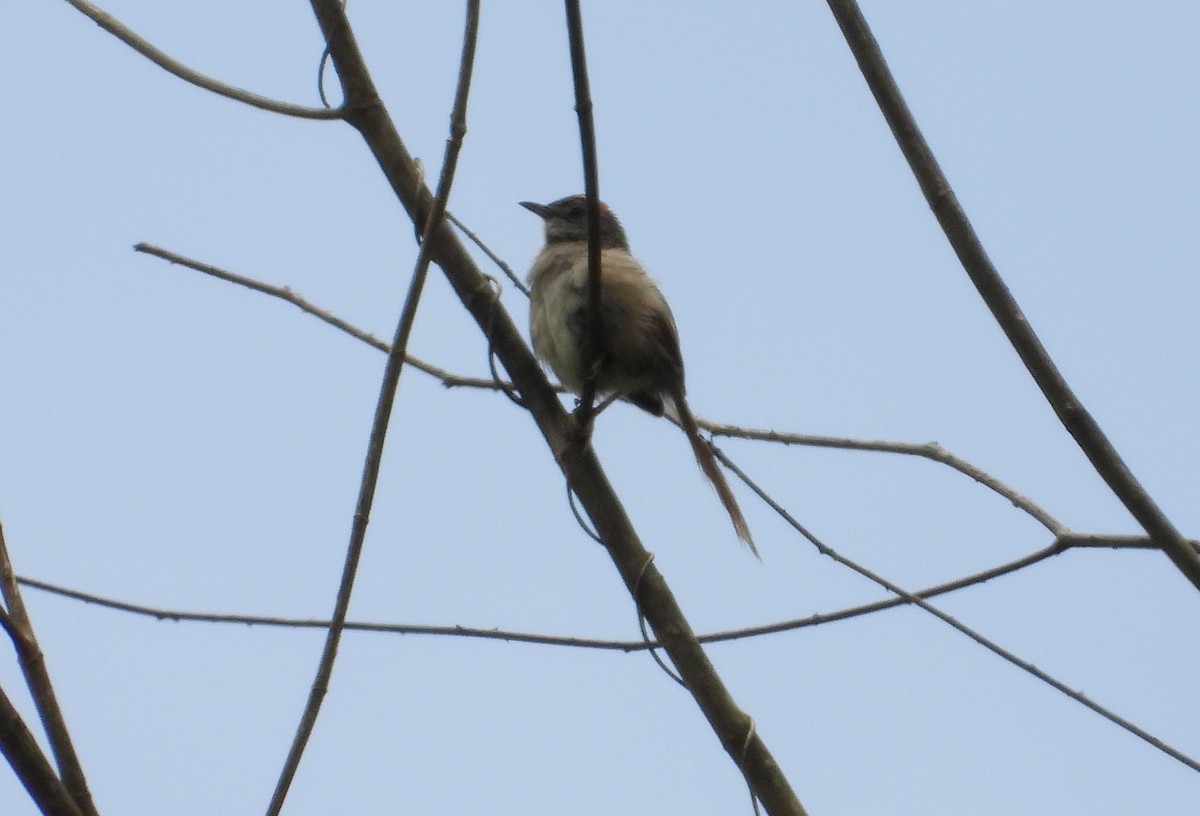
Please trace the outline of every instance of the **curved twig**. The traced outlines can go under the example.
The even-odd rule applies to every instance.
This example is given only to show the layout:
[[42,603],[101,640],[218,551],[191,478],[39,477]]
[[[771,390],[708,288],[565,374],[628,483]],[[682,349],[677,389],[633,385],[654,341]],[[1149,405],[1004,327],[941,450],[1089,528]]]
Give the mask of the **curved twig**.
[[71,5],[115,37],[168,72],[193,85],[245,104],[272,112],[299,118],[318,120],[343,119],[345,110],[344,106],[335,108],[319,108],[302,106],[275,100],[226,84],[200,73],[167,55],[136,34],[113,16],[85,0],[65,0]]

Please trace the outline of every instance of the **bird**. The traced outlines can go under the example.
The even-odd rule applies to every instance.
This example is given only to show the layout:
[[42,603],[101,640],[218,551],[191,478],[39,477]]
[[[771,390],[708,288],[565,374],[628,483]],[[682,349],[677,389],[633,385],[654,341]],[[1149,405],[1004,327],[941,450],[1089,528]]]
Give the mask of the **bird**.
[[[690,443],[697,464],[716,490],[738,537],[756,557],[760,557],[737,501],[703,437],[686,399],[684,368],[677,327],[669,305],[652,278],[631,253],[625,230],[612,210],[601,202],[599,210],[601,336],[594,371],[596,392],[615,398],[622,398],[657,417],[663,416],[669,403]],[[584,354],[588,321],[588,219],[585,195],[572,195],[547,204],[520,201],[520,205],[542,218],[545,242],[526,277],[530,292],[530,332],[535,355],[553,371],[567,390],[581,395],[587,376]]]

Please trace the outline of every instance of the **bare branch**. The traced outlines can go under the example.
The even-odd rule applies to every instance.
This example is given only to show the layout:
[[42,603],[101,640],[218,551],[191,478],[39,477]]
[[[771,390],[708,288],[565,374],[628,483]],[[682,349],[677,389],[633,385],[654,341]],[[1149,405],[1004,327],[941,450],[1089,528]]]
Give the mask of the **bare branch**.
[[580,6],[578,0],[565,0],[569,47],[580,134],[588,226],[587,235],[588,245],[587,326],[582,347],[582,363],[585,376],[577,414],[580,429],[588,429],[593,416],[596,393],[596,369],[602,353],[603,315],[601,304],[601,262],[599,185],[592,103],[587,70]]
[[[25,577],[19,577],[18,581],[28,587],[73,600],[131,614],[176,622],[229,624],[301,629],[327,629],[331,625],[329,620],[234,614],[179,611],[118,600]],[[607,640],[517,632],[495,628],[394,624],[347,620],[344,625],[344,630],[392,634],[442,636],[505,641],[533,644],[631,652],[657,647],[657,643],[648,644],[640,640]]]
[[[551,635],[482,627],[421,625],[347,621],[343,627],[348,630],[408,635],[425,635],[476,638],[565,647],[633,652],[662,647],[656,640],[620,640]],[[331,623],[326,620],[224,613],[192,612],[151,606],[119,600],[18,575],[17,581],[25,586],[70,599],[122,612],[168,621],[266,626],[271,627],[327,629]],[[705,644],[747,639],[801,629],[869,614],[908,604],[904,598],[894,597],[880,601],[797,619],[700,635],[698,639]],[[929,598],[979,584],[1032,565],[1060,553],[1069,547],[1057,542],[1050,546],[1013,561],[914,593],[918,597]],[[1154,547],[1148,538],[1142,538],[1145,547]],[[1128,546],[1138,548],[1136,541]]]
[[827,0],[869,86],[938,221],[971,280],[1062,423],[1111,490],[1194,586],[1200,589],[1200,558],[1136,479],[1105,434],[1065,381],[992,263],[914,119],[855,0]]
[[2,523],[0,525],[0,591],[7,609],[5,628],[12,638],[26,683],[46,732],[67,792],[81,811],[89,816],[96,816],[96,810],[81,765],[51,682],[49,671],[22,598],[7,549]]
[[[1151,539],[1145,536],[1118,535],[1108,534],[1090,534],[1068,533],[1061,537],[1064,547],[1081,548],[1130,549],[1159,549],[1158,545]],[[1190,539],[1185,542],[1195,553],[1200,554],[1200,542]]]
[[1084,706],[1194,770],[1200,771],[1200,763],[1131,722],[1076,691],[1037,667],[977,632],[915,594],[905,590],[874,572],[833,550],[804,527],[756,483],[714,446],[714,454],[784,520],[811,543],[819,552],[891,592],[906,602],[917,606],[952,627],[978,644]]
[[[134,245],[135,251],[147,254],[268,295],[284,301],[317,318],[384,353],[390,353],[389,344],[326,310],[311,303],[287,287],[279,287],[201,262],[144,242]],[[447,387],[469,387],[497,390],[508,384],[500,383],[488,378],[480,378],[458,375],[424,361],[410,354],[405,354],[405,362],[421,371],[437,378]]]
[[[407,635],[424,635],[474,638],[566,647],[633,652],[662,647],[658,641],[605,639],[553,635],[457,625],[446,626],[347,621],[344,628],[348,630]],[[328,620],[222,613],[190,612],[123,601],[18,575],[15,579],[22,585],[66,598],[118,611],[169,621],[325,629],[330,625]],[[912,593],[926,599],[981,584],[1030,566],[1074,548],[1157,549],[1152,540],[1145,536],[1109,536],[1071,533],[1055,541],[1049,546],[1014,560]],[[865,615],[908,604],[904,597],[891,597],[884,600],[796,619],[699,635],[701,643],[720,643],[797,630]],[[1200,553],[1200,542],[1192,541],[1191,545]]]
[[343,119],[344,106],[336,108],[312,108],[275,100],[226,84],[195,71],[156,48],[121,23],[118,19],[85,0],[65,0],[105,30],[165,70],[189,83],[222,96],[265,110],[299,118],[319,120]]
[[795,445],[890,453],[922,457],[947,466],[963,474],[1007,499],[1016,507],[1024,511],[1058,537],[1069,533],[1068,528],[1038,505],[989,473],[947,451],[936,443],[917,444],[877,440],[864,440],[750,429],[698,419],[698,424],[715,435]]
[[316,721],[331,676],[351,597],[354,580],[364,544],[383,454],[384,445],[408,343],[431,259],[431,235],[441,228],[457,165],[458,157],[466,130],[466,109],[473,67],[479,19],[479,0],[468,0],[459,77],[450,122],[450,130],[436,195],[423,229],[423,237],[414,272],[389,352],[371,431],[358,498],[353,518],[352,529],[334,611],[319,666],[311,687],[309,698],[267,811],[270,816],[278,816]]

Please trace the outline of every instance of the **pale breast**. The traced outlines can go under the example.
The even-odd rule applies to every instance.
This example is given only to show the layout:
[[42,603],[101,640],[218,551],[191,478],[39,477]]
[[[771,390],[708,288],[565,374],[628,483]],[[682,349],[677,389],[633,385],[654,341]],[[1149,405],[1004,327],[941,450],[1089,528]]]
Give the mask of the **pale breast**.
[[[683,373],[674,321],[665,299],[637,261],[624,249],[606,249],[602,254],[602,284],[601,305],[604,323],[603,356],[596,386],[602,393],[633,394],[683,393]],[[578,243],[550,245],[537,257],[528,277],[531,290],[531,336],[535,353],[552,369],[566,388],[580,394],[585,380],[581,357],[587,275],[586,244]]]
[[578,394],[582,389],[583,381],[579,358],[579,341],[573,316],[583,305],[583,295],[576,287],[574,271],[578,258],[586,251],[576,244],[554,244],[546,247],[535,260],[527,279],[531,290],[530,319],[530,331],[535,354],[549,366],[565,387]]

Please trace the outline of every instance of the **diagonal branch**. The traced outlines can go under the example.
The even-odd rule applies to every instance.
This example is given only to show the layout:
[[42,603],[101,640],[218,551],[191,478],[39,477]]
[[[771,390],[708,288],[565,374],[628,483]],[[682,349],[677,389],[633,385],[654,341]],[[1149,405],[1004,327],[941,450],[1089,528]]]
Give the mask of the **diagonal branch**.
[[1137,480],[1099,426],[1068,385],[1027,320],[987,254],[914,119],[855,0],[828,0],[829,5],[872,91],[933,212],[971,280],[1062,423],[1114,494],[1188,579],[1200,590],[1200,558]]
[[192,69],[161,51],[129,29],[116,18],[86,0],[65,0],[71,5],[118,39],[168,72],[196,86],[220,95],[267,111],[300,118],[319,120],[342,119],[345,107],[331,108],[312,108],[275,100],[220,82]]
[[272,816],[280,812],[314,726],[331,677],[337,650],[344,628],[354,581],[363,548],[382,459],[385,440],[410,336],[431,259],[431,234],[441,228],[457,165],[458,157],[466,130],[466,109],[473,67],[479,20],[479,0],[468,0],[458,83],[450,119],[450,130],[436,195],[424,226],[421,246],[413,275],[388,357],[372,426],[359,494],[353,518],[352,529],[333,617],[329,627],[321,659],[302,718],[267,811]]
[[6,609],[7,629],[13,641],[22,671],[44,728],[68,794],[84,814],[95,816],[96,811],[81,765],[51,682],[50,675],[23,600],[7,549],[2,525],[0,525],[0,590]]
[[[373,335],[326,310],[313,304],[287,287],[279,287],[192,259],[142,241],[134,246],[135,251],[147,254],[268,295],[284,301],[317,318],[384,353],[389,353],[391,346]],[[417,369],[439,379],[447,387],[461,386],[490,389],[497,389],[510,384],[497,382],[492,379],[471,377],[455,374],[406,353],[404,357],[405,362]]]
[[53,769],[7,695],[0,688],[0,751],[6,758],[20,782],[43,813],[58,816],[84,816]]
[[[590,446],[570,445],[572,425],[512,320],[450,226],[440,227],[429,239],[436,261],[510,376],[551,451],[563,451],[558,462],[571,487],[587,511],[623,579],[660,639],[722,744],[772,816],[805,812],[749,717],[736,705],[704,652],[659,571],[653,566]],[[347,121],[358,129],[413,223],[425,224],[432,197],[377,94],[339,0],[311,0],[348,100]]]

